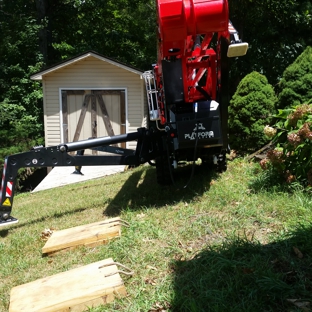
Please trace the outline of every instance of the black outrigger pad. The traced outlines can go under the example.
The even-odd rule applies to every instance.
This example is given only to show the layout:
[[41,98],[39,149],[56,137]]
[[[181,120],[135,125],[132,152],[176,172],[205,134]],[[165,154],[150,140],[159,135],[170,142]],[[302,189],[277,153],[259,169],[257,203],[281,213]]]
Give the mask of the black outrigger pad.
[[9,225],[13,224],[18,223],[18,219],[15,218],[11,216],[8,219],[4,220],[5,219],[0,219],[0,227]]

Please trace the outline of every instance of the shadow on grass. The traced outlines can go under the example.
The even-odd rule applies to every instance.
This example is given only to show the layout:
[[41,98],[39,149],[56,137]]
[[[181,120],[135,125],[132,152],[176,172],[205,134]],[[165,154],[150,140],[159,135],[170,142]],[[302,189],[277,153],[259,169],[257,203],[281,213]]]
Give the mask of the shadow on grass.
[[53,213],[52,215],[43,216],[39,218],[33,220],[20,222],[16,224],[12,225],[11,225],[9,229],[3,228],[5,229],[0,229],[0,237],[6,237],[9,233],[9,231],[27,226],[48,220],[48,219],[53,218],[51,219],[61,218],[67,215],[72,215],[83,211],[87,209],[88,208],[77,208],[77,209],[60,212]]
[[[175,185],[165,186],[159,185],[156,181],[156,169],[153,167],[142,167],[142,169],[133,173],[124,184],[118,193],[111,201],[105,209],[104,214],[108,216],[117,216],[124,208],[135,210],[144,207],[153,207],[157,208],[172,204],[181,201],[188,202],[200,195],[209,190],[211,180],[217,178],[217,174],[211,169],[207,168],[203,169],[203,166],[196,166],[190,183],[188,183],[191,177],[192,165],[189,165],[184,167],[177,169],[174,176]],[[187,183],[188,187],[184,187]]]
[[[194,177],[188,188],[184,189],[183,186],[188,182],[191,171],[190,166],[187,166],[178,171],[175,177],[178,184],[181,185],[181,189],[175,186],[162,187],[156,183],[156,172],[154,167],[141,167],[141,169],[132,173],[117,194],[111,201],[104,212],[108,216],[118,216],[123,209],[128,208],[135,210],[144,207],[161,207],[167,204],[171,204],[182,200],[186,202],[190,201],[196,196],[200,195],[209,189],[211,178],[217,178],[217,174],[207,168],[204,170],[198,166],[195,169]],[[25,221],[12,225],[10,229],[5,228],[0,229],[0,237],[6,237],[11,230],[44,221],[50,218],[61,218],[67,215],[71,215],[85,210],[88,208],[79,208],[71,210],[67,210],[63,212],[58,212],[51,215],[43,216],[34,220]]]
[[171,305],[173,311],[216,312],[227,311],[236,312],[248,311],[252,312],[277,311],[311,311],[312,305],[312,227],[306,228],[300,227],[288,236],[267,245],[240,239],[229,241],[218,247],[207,248],[191,260],[185,261],[175,261],[172,266],[175,275],[174,282],[175,296]]

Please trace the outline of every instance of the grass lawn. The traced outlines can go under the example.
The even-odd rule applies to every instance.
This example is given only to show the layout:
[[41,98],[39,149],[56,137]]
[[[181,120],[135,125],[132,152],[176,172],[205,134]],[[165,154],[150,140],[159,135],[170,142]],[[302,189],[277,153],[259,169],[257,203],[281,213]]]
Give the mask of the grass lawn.
[[[191,174],[191,165],[177,171],[176,185],[164,188],[156,184],[155,168],[144,166],[104,178],[36,193],[19,194],[15,198],[12,215],[20,220],[18,224],[0,230],[0,311],[8,311],[10,288],[47,276],[111,257],[136,272],[132,277],[122,275],[128,293],[127,297],[115,300],[112,304],[88,309],[92,312],[107,311],[158,311],[251,311],[309,311],[312,307],[312,196],[301,191],[289,193],[280,188],[267,185],[258,165],[237,159],[228,163],[228,171],[218,175],[198,165],[189,187],[184,188]],[[83,247],[50,257],[43,257],[41,251],[45,243],[41,238],[41,234],[46,228],[59,230],[90,223],[117,216],[130,223],[130,227],[123,227],[121,237],[113,240],[108,244],[92,248]]]

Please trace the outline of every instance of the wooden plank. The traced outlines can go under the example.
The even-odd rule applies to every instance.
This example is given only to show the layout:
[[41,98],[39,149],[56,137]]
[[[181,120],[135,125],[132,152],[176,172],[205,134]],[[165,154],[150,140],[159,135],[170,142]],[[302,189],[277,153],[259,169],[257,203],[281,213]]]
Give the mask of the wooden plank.
[[109,136],[113,136],[115,135],[111,124],[108,112],[104,101],[101,94],[96,94],[100,108],[101,108],[103,120],[108,134]]
[[92,247],[107,243],[108,241],[121,235],[121,227],[123,223],[119,217],[109,219],[85,225],[83,225],[63,230],[53,232],[53,233],[46,243],[42,249],[43,254],[53,255],[57,252],[63,251],[75,248],[79,246],[92,246]]
[[[97,111],[96,98],[94,94],[92,94],[91,101],[91,129],[92,137],[97,137]],[[97,155],[98,154],[96,150],[92,150],[92,154],[95,155]]]
[[67,93],[66,91],[62,91],[62,121],[63,125],[64,142],[67,143],[68,141],[68,115],[67,98]]
[[84,100],[83,105],[82,103],[82,108],[79,119],[78,121],[76,130],[74,135],[73,142],[78,141],[81,131],[82,127],[85,117],[88,106],[90,99],[91,95],[90,94],[86,94]]
[[104,260],[54,275],[37,280],[23,285],[17,286],[11,289],[9,312],[58,312],[73,311],[78,312],[85,311],[90,307],[94,307],[111,302],[116,298],[126,296],[126,290],[123,281],[118,272],[118,267],[114,263],[112,257]]
[[[125,93],[124,91],[120,91],[120,126],[120,134],[125,134],[126,132],[126,117],[125,100]],[[124,142],[119,145],[123,148],[126,148],[126,142]]]
[[118,94],[116,95],[120,94],[121,91],[125,92],[123,91],[125,90],[98,90],[94,91],[95,94],[106,95],[114,95]]
[[259,153],[260,154],[265,152],[273,146],[272,141],[270,142],[259,150],[250,155],[245,158],[245,159],[249,161],[250,160],[257,156],[259,157]]
[[70,95],[83,95],[85,94],[85,90],[66,90],[67,94]]

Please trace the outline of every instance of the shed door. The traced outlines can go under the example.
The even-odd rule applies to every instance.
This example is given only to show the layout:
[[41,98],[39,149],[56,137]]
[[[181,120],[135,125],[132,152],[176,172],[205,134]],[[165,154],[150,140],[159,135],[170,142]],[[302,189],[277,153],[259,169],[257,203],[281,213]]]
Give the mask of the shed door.
[[[124,134],[126,129],[125,124],[126,120],[125,115],[125,92],[122,90],[64,90],[62,93],[62,103],[63,125],[64,143],[88,139],[92,137],[112,136],[122,134]],[[119,147],[125,147],[125,143],[120,143]],[[97,153],[96,151],[92,151],[93,155]],[[91,153],[91,152],[86,150],[85,153]]]

